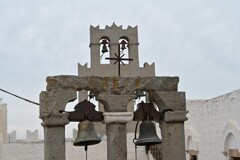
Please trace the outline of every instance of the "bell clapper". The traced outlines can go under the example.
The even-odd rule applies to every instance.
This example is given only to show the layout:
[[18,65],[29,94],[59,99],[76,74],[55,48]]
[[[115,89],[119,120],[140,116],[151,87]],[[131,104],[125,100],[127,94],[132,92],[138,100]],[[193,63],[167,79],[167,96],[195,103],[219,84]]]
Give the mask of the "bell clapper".
[[135,160],[137,160],[137,145],[135,143]]
[[137,137],[136,139],[137,129],[139,121],[137,121],[135,129],[135,135],[133,141],[133,142],[135,145],[135,160],[137,160],[137,144],[136,146]]
[[84,147],[86,154],[86,160],[87,160],[87,153],[88,147],[89,146],[85,145],[85,149]]

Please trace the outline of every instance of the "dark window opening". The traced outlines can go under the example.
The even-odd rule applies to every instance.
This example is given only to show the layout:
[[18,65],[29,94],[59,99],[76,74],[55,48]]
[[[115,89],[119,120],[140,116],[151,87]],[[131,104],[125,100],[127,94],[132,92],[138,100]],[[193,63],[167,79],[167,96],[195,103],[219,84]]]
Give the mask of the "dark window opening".
[[197,155],[191,155],[190,158],[190,160],[197,160]]

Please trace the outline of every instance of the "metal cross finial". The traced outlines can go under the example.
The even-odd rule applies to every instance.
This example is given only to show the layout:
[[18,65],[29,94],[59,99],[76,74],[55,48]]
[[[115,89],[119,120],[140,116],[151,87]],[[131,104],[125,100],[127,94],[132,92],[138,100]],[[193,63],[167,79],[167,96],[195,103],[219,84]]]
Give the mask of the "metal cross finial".
[[120,51],[118,54],[118,55],[115,53],[114,53],[116,57],[117,58],[104,58],[107,60],[117,60],[113,63],[115,64],[118,63],[118,76],[120,76],[120,64],[123,63],[121,64],[126,65],[122,62],[125,60],[126,61],[133,61],[133,59],[125,58],[122,57],[126,54],[124,54],[120,55]]

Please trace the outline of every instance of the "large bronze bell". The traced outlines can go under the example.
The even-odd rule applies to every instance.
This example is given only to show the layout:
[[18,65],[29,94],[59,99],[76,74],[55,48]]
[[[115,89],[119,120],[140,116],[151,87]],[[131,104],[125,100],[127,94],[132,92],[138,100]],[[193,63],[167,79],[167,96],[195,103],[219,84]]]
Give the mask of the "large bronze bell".
[[78,125],[78,133],[77,137],[74,142],[73,145],[76,146],[85,146],[97,144],[101,142],[101,140],[97,135],[95,131],[93,122],[92,122],[88,120],[85,120],[81,122]]
[[135,143],[136,145],[143,146],[148,146],[156,144],[158,144],[162,143],[162,140],[157,136],[155,127],[153,122],[151,121],[144,121],[140,124],[140,128],[139,137]]

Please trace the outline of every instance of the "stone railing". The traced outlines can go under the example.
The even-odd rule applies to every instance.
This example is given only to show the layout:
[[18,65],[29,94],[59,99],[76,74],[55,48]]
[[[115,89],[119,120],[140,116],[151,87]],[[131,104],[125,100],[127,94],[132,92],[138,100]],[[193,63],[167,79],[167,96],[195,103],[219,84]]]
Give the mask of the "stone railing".
[[162,160],[163,159],[162,156],[162,146],[159,144],[155,145],[150,146],[150,152],[155,160]]

